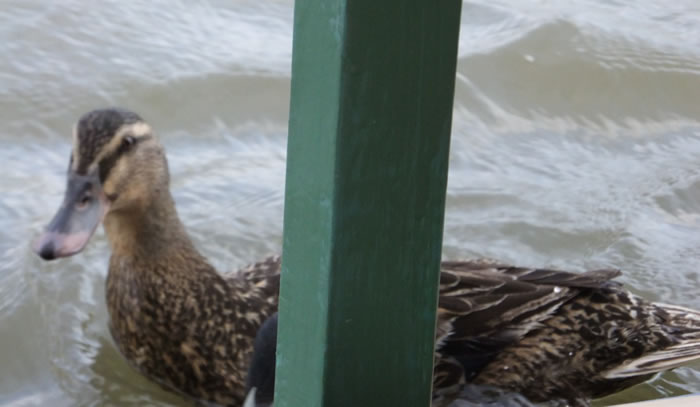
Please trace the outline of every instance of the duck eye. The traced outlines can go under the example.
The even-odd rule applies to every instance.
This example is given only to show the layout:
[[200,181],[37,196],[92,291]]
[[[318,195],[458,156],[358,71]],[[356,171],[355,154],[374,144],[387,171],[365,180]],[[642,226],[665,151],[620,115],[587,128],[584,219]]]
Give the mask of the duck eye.
[[126,136],[123,142],[125,147],[130,147],[134,145],[136,141],[134,137],[132,136]]
[[78,201],[77,207],[80,209],[82,209],[86,207],[90,203],[91,199],[90,195],[86,194]]

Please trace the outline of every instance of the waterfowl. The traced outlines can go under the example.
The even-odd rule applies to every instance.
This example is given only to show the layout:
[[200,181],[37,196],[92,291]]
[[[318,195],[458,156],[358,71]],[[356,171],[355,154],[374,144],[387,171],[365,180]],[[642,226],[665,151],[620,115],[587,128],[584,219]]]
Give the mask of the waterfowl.
[[[35,243],[34,250],[45,260],[74,255],[83,249],[97,226],[103,223],[111,250],[106,291],[111,333],[120,352],[140,372],[164,386],[199,401],[240,407],[249,388],[256,387],[258,401],[271,401],[274,369],[277,299],[280,274],[280,257],[272,257],[233,273],[219,274],[194,247],[177,213],[169,188],[169,175],[165,152],[149,125],[136,113],[119,109],[100,109],[84,114],[75,125],[65,198],[55,217]],[[486,384],[522,393],[533,401],[563,399],[582,404],[587,398],[603,396],[647,379],[656,372],[669,369],[700,357],[700,313],[690,309],[648,302],[626,291],[613,280],[620,272],[613,270],[595,270],[582,273],[511,266],[488,260],[442,262],[434,374],[434,406],[443,406],[453,399],[465,383]]]
[[104,109],[90,112],[82,116],[75,126],[68,172],[68,182],[63,203],[46,230],[35,243],[35,251],[45,260],[73,255],[82,250],[99,223],[103,223],[111,250],[106,286],[107,306],[110,318],[109,328],[117,346],[128,362],[143,374],[168,388],[198,400],[224,405],[240,405],[244,399],[245,380],[255,335],[259,327],[277,308],[280,261],[278,257],[272,257],[238,272],[223,275],[218,273],[195,248],[178,216],[169,188],[169,173],[164,150],[149,126],[135,113],[118,109]]
[[[561,399],[575,406],[587,406],[590,399],[606,396],[648,379],[655,373],[674,368],[700,357],[700,313],[691,309],[649,302],[624,290],[621,284],[612,280],[621,273],[617,270],[594,270],[579,274],[555,270],[516,267],[485,259],[443,262],[440,283],[433,406],[446,406],[457,397],[466,383],[496,387],[521,394],[536,402]],[[267,379],[274,375],[277,318],[274,313],[258,332],[247,384],[251,399],[249,406],[270,406],[273,398],[274,384]]]

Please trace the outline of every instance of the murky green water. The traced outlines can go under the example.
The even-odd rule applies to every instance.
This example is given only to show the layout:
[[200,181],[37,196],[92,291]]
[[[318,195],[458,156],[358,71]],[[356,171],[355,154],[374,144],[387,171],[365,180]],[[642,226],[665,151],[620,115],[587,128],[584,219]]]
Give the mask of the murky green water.
[[[280,250],[286,133],[291,55],[292,4],[289,0],[247,1],[105,1],[93,4],[77,0],[3,0],[0,7],[0,323],[0,404],[7,406],[185,405],[178,397],[165,392],[133,372],[116,352],[108,333],[103,289],[109,250],[101,230],[82,255],[46,265],[31,253],[29,243],[58,207],[63,191],[72,122],[86,110],[105,105],[122,105],[143,114],[158,131],[169,153],[175,197],[185,222],[201,249],[219,269],[231,269]],[[674,2],[582,0],[571,1],[499,0],[464,3],[444,248],[446,258],[483,255],[525,265],[545,265],[573,268],[623,267],[625,284],[648,298],[700,308],[697,266],[700,261],[700,7],[696,0],[679,0]],[[671,372],[602,403],[637,400],[700,391],[700,364]]]

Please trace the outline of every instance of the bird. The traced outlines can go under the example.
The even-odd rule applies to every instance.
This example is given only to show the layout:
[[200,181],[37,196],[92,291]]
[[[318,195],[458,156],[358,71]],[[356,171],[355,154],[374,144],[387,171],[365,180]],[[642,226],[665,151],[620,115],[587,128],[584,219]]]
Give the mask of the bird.
[[[572,406],[589,406],[590,399],[606,396],[647,380],[657,373],[683,365],[700,357],[700,312],[673,305],[652,303],[632,294],[613,279],[621,274],[620,270],[604,269],[580,273],[509,266],[489,258],[442,262],[439,291],[433,406],[447,406],[458,397],[466,385],[478,385],[522,394],[535,403],[562,399]],[[273,314],[257,333],[247,384],[250,407],[270,407],[273,401],[275,364],[277,328],[277,314]]]
[[[44,261],[75,255],[82,251],[100,223],[104,227],[111,251],[106,282],[106,296],[110,332],[119,351],[136,370],[166,388],[199,402],[240,407],[251,393],[259,403],[271,403],[274,390],[274,364],[281,257],[272,256],[235,271],[219,273],[196,248],[178,214],[170,188],[170,177],[165,149],[148,122],[131,110],[110,107],[93,110],[82,115],[74,126],[65,193],[60,209],[34,242],[33,249]],[[512,266],[488,258],[441,262],[433,384],[433,407],[444,407],[456,398],[465,384],[484,384],[523,394],[532,401],[565,400],[574,405],[587,405],[589,399],[604,396],[649,379],[653,375],[700,358],[700,311],[648,301],[627,291],[615,278],[621,274],[617,269],[598,269],[578,273],[553,269]]]

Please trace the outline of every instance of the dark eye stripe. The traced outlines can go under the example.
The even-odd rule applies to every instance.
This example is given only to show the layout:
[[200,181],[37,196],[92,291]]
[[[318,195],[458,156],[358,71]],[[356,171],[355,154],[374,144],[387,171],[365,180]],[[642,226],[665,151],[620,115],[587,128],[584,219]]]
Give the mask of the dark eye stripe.
[[108,155],[103,158],[99,164],[99,178],[101,183],[105,183],[104,182],[114,166],[120,157],[130,151],[134,148],[142,141],[150,137],[151,136],[146,136],[142,137],[133,139],[134,143],[122,142],[120,145],[115,151]]
[[121,155],[119,149],[111,154],[105,157],[99,164],[99,178],[101,183],[103,183]]

